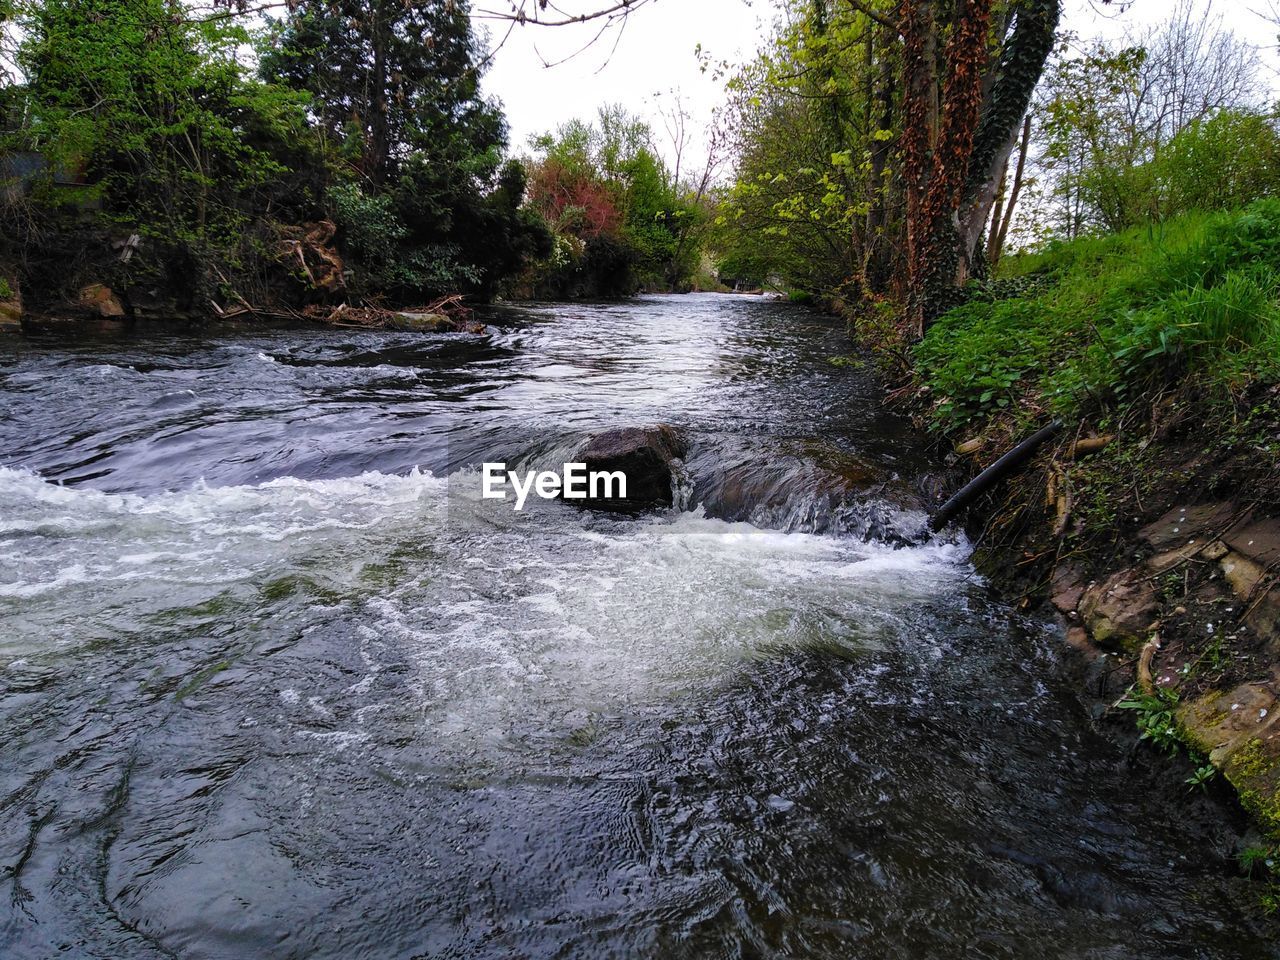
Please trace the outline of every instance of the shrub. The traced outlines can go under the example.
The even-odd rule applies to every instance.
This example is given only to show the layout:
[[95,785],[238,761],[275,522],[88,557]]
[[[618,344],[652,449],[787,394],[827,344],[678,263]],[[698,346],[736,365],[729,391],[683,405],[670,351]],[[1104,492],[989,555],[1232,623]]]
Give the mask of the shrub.
[[1248,112],[1222,111],[1206,119],[1193,121],[1164,145],[1152,166],[1155,180],[1162,195],[1160,206],[1165,217],[1195,210],[1222,210],[1242,207],[1260,198],[1275,196],[1280,192],[1280,140],[1274,116]]

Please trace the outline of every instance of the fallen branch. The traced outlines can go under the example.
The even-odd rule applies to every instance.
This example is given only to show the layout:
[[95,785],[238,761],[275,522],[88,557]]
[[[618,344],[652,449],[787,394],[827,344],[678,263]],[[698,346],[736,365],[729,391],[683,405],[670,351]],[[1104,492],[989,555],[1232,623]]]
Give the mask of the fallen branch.
[[1055,493],[1052,504],[1055,508],[1056,517],[1053,532],[1054,539],[1059,541],[1065,536],[1074,507],[1074,500],[1069,480],[1056,464],[1053,469],[1051,487]]

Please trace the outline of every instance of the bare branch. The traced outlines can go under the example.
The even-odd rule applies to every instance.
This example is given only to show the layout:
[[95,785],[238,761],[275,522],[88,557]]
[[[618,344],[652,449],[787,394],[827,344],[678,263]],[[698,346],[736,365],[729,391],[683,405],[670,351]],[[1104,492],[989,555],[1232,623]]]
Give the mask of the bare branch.
[[512,21],[521,25],[552,27],[568,26],[596,20],[604,19],[611,23],[623,20],[633,11],[657,0],[619,0],[608,6],[578,13],[563,10],[545,0],[509,0],[510,9],[506,11],[483,9],[473,11],[472,16],[477,19]]

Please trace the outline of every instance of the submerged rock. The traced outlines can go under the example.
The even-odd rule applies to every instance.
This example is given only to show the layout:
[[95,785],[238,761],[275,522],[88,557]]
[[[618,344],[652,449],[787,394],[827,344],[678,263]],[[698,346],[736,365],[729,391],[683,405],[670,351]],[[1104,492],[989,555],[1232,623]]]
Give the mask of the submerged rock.
[[590,472],[623,472],[627,478],[627,498],[589,499],[586,504],[595,508],[631,511],[657,506],[671,506],[674,501],[674,485],[676,464],[684,457],[686,450],[685,440],[670,424],[614,429],[594,435],[577,456]]
[[694,502],[703,508],[707,516],[732,522],[744,521],[765,527],[794,531],[828,533],[895,542],[912,541],[919,533],[916,520],[923,522],[926,497],[882,465],[854,453],[820,441],[765,443],[722,437],[713,447],[702,449],[689,462]]

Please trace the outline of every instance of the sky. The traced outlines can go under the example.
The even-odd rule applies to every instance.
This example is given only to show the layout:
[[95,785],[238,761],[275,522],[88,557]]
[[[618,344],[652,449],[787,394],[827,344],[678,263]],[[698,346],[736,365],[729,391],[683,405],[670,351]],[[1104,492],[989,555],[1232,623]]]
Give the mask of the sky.
[[[699,44],[715,60],[741,61],[750,58],[767,38],[776,13],[772,0],[657,0],[631,14],[621,35],[609,33],[566,62],[546,68],[587,45],[600,27],[588,25],[555,28],[517,27],[494,57],[485,80],[485,91],[503,102],[510,126],[513,152],[525,152],[529,137],[551,130],[569,118],[591,119],[603,103],[619,103],[649,119],[656,133],[658,147],[670,161],[672,150],[665,140],[661,111],[670,108],[676,91],[700,130],[722,98],[722,84],[701,70],[695,51]],[[1066,0],[1063,25],[1084,36],[1120,37],[1126,31],[1157,23],[1169,15],[1173,0],[1134,0],[1121,10],[1097,0]],[[1206,0],[1236,34],[1260,45],[1260,58],[1274,65],[1277,30],[1251,11],[1268,7],[1269,0]],[[559,6],[574,13],[597,8],[602,0],[562,0]],[[502,36],[492,21],[476,21],[491,31],[494,42]],[[501,0],[476,0],[475,7],[501,7]]]
[[[621,34],[609,33],[573,57],[600,30],[598,25],[550,28],[518,27],[494,56],[484,83],[485,92],[502,100],[510,126],[513,151],[522,152],[530,136],[547,132],[571,118],[591,119],[601,104],[618,103],[647,117],[659,133],[663,129],[658,110],[671,105],[676,90],[690,113],[704,122],[721,99],[723,86],[701,71],[696,51],[699,44],[713,59],[737,62],[752,56],[766,36],[774,13],[770,0],[657,0],[630,15]],[[586,10],[605,5],[599,0],[565,0],[558,5],[566,10]],[[487,23],[493,44],[503,36],[497,24]],[[500,6],[495,0],[475,0],[473,7]],[[545,68],[544,62],[555,63],[572,56],[567,62]]]

